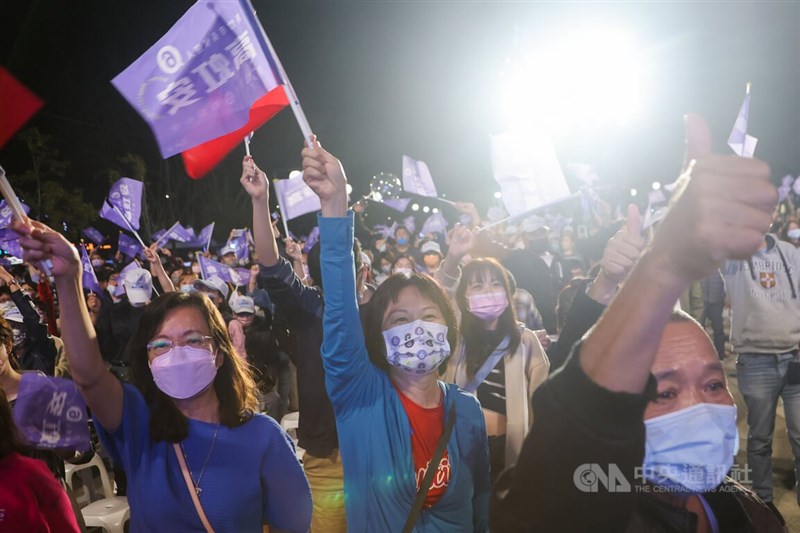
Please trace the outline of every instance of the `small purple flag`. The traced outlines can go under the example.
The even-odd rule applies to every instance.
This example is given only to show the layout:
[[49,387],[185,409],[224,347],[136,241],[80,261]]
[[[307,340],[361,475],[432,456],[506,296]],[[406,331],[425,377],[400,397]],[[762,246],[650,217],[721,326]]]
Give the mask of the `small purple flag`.
[[238,261],[246,260],[249,256],[248,240],[247,229],[233,229],[227,242],[226,246],[234,250]]
[[162,228],[162,229],[156,231],[151,234],[151,238],[152,242],[156,243],[160,241],[162,237],[166,234],[167,230],[166,228]]
[[239,129],[248,123],[251,106],[260,98],[283,83],[274,66],[275,62],[261,45],[260,30],[254,25],[249,2],[199,0],[182,16],[162,38],[111,82],[150,126],[164,159]]
[[201,279],[207,279],[216,276],[227,282],[233,283],[235,285],[242,285],[242,283],[237,283],[237,281],[241,281],[233,269],[221,263],[209,259],[202,255],[198,255],[198,260],[201,271]]
[[395,231],[397,227],[397,222],[393,222],[393,224],[389,227],[385,225],[378,225],[374,226],[374,231],[380,233],[382,239],[386,239],[394,236]]
[[[5,199],[0,202],[0,228],[8,227],[11,223],[13,216],[13,212],[11,208],[7,203]],[[30,208],[25,204],[20,201],[23,210],[27,215],[30,211]]]
[[434,213],[426,220],[422,227],[421,232],[424,235],[438,233],[443,235],[446,234],[447,228],[447,222],[444,218],[441,213]]
[[750,97],[750,85],[748,82],[745,97],[734,125],[728,140],[729,147],[738,155],[742,157],[752,158],[758,139],[747,134],[749,117]]
[[99,212],[101,217],[112,222],[125,230],[129,230],[128,223],[127,225],[114,208],[115,206],[135,230],[139,230],[139,223],[141,214],[142,202],[143,182],[127,178],[121,178],[111,186],[108,196]]
[[403,221],[403,224],[409,232],[409,233],[413,234],[416,228],[416,221],[414,215],[406,217]]
[[281,214],[287,221],[298,217],[305,214],[320,210],[321,208],[320,200],[316,195],[304,182],[302,175],[292,178],[273,181],[281,211]]
[[135,239],[124,233],[120,233],[118,243],[118,251],[127,256],[133,259],[141,252],[143,252],[143,249],[140,243]]
[[192,242],[195,237],[193,231],[189,231],[185,228],[177,221],[166,233],[166,238],[177,241],[183,243]]
[[308,253],[311,249],[319,240],[319,226],[314,226],[309,233],[305,240],[305,243],[303,249],[303,253]]
[[197,237],[194,242],[194,245],[206,249],[210,244],[214,228],[215,223],[213,222],[202,229]]
[[408,156],[404,155],[402,159],[403,175],[403,189],[408,192],[428,197],[436,197],[438,196],[434,182],[427,166],[424,162],[415,160]]
[[98,230],[92,227],[88,227],[82,230],[82,234],[95,244],[99,246],[105,241],[105,236]]
[[85,402],[74,382],[67,379],[51,377],[31,372],[22,375],[13,415],[15,423],[27,442],[39,449],[63,449],[86,451],[90,450],[90,439]]
[[100,294],[102,291],[87,252],[85,246],[81,245],[81,260],[83,267],[83,274],[82,279],[84,288],[96,294]]
[[234,271],[238,275],[240,283],[234,283],[235,285],[242,286],[246,286],[250,283],[251,274],[250,270],[246,268],[235,268]]

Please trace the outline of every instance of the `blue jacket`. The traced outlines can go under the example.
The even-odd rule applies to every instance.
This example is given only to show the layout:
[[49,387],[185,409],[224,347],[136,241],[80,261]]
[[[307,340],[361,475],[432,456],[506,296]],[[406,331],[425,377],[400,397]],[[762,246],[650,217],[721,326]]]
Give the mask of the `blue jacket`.
[[[335,413],[344,473],[345,505],[349,532],[400,532],[415,500],[416,488],[408,418],[388,375],[371,364],[365,345],[356,298],[353,247],[353,212],[346,218],[319,218],[322,274],[325,290],[322,355],[326,373],[326,385]],[[452,402],[456,402],[457,418],[447,447],[452,470],[450,483],[443,497],[429,509],[423,510],[415,528],[415,532],[446,532],[487,531],[490,484],[487,440],[484,418],[477,400],[454,385],[439,382],[444,394],[446,414]]]

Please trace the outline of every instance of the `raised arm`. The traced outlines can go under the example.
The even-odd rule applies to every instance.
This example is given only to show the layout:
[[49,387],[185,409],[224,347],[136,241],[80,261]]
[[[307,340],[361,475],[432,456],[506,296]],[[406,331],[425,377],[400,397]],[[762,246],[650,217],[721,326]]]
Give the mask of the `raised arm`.
[[313,147],[302,150],[304,180],[319,197],[321,202],[321,214],[319,220],[321,251],[320,259],[325,295],[322,354],[326,372],[326,383],[331,400],[339,414],[344,405],[351,406],[360,401],[371,401],[374,390],[370,384],[378,371],[370,365],[358,310],[353,249],[354,232],[353,223],[353,213],[348,211],[345,174],[340,161],[326,151],[315,141]]
[[457,287],[460,281],[461,273],[460,263],[463,258],[472,251],[475,241],[475,234],[466,227],[459,224],[455,228],[452,234],[447,254],[440,267],[434,274],[435,279],[448,293],[453,298]]
[[251,198],[253,210],[253,237],[257,256],[260,264],[269,267],[274,266],[279,260],[279,253],[273,226],[270,219],[269,206],[269,186],[266,175],[262,170],[258,168],[251,156],[245,156],[243,160],[243,168],[240,182]]
[[96,420],[107,430],[114,431],[121,422],[123,403],[123,393],[121,384],[106,368],[101,356],[95,332],[91,322],[82,289],[82,267],[76,250],[64,237],[43,224],[32,220],[29,226],[14,220],[12,227],[19,235],[25,261],[36,263],[50,258],[58,292],[62,335],[73,379],[79,387]]
[[605,389],[617,392],[642,393],[647,382],[662,332],[680,295],[694,280],[703,278],[719,266],[725,258],[741,259],[749,257],[757,250],[772,221],[772,213],[777,200],[776,188],[769,182],[770,168],[762,161],[732,156],[718,156],[710,153],[711,139],[707,124],[698,116],[687,116],[687,168],[681,180],[685,186],[677,195],[668,215],[657,232],[652,244],[639,261],[605,313],[583,344],[580,355],[581,366],[588,377]]
[[163,291],[165,292],[175,292],[175,288],[173,283],[169,276],[168,276],[158,255],[158,245],[155,243],[144,250],[146,260],[149,262],[151,274],[157,277]]

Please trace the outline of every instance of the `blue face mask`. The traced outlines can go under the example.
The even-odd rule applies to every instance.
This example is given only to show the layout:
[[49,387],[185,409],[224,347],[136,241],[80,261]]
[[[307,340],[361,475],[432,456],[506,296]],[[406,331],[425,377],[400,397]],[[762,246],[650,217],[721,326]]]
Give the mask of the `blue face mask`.
[[397,244],[401,246],[408,244],[408,239],[404,237],[400,237],[396,239]]
[[646,420],[646,445],[643,469],[645,477],[654,484],[672,488],[678,492],[703,493],[718,487],[733,464],[739,445],[735,406],[701,403],[688,408]]

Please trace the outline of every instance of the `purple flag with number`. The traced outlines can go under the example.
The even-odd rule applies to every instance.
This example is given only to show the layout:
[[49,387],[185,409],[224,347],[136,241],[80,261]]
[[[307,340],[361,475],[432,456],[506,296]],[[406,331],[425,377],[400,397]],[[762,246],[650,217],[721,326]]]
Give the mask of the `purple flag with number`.
[[133,259],[141,252],[143,251],[143,248],[137,240],[123,233],[120,233],[118,243],[118,251],[123,254]]
[[[13,218],[13,212],[11,208],[7,203],[5,199],[0,202],[0,228],[4,228],[10,225]],[[30,211],[30,207],[20,201],[23,210],[27,215]]]
[[82,279],[84,288],[97,294],[102,292],[85,246],[81,245],[81,260],[83,267],[83,274]]
[[729,147],[738,155],[742,157],[752,158],[758,139],[747,134],[749,118],[750,96],[748,83],[748,89],[736,120],[728,140]]
[[441,213],[434,213],[426,220],[422,227],[421,232],[422,234],[426,235],[435,233],[446,234],[447,228],[447,222],[444,218]]
[[437,191],[431,175],[426,163],[412,159],[411,157],[404,155],[402,159],[403,175],[403,189],[411,193],[429,197],[437,197]]
[[224,281],[232,283],[236,285],[241,285],[241,283],[237,283],[238,275],[234,276],[235,272],[233,269],[223,264],[200,255],[198,256],[198,260],[201,271],[201,279],[208,279],[216,275]]
[[247,229],[233,229],[230,235],[226,246],[234,250],[238,261],[246,260],[249,256],[248,240]]
[[251,106],[262,97],[283,83],[275,68],[276,64],[262,45],[259,30],[254,23],[249,2],[200,0],[191,7],[160,40],[112,81],[113,85],[150,125],[164,158],[171,156],[241,128],[248,123]]
[[22,374],[13,414],[15,424],[26,441],[37,449],[63,449],[86,451],[90,450],[90,436],[85,402],[75,383],[71,380],[46,376],[33,372]]
[[82,234],[95,244],[99,246],[105,241],[105,236],[98,230],[92,227],[88,227],[82,230]]
[[292,178],[274,181],[274,185],[281,210],[281,213],[285,220],[290,220],[305,214],[320,210],[321,208],[320,200],[316,195],[304,182],[302,175]]
[[107,198],[104,203],[100,211],[100,216],[105,219],[110,221],[122,228],[127,230],[130,229],[120,215],[120,212],[135,230],[139,230],[139,223],[141,214],[142,202],[143,182],[127,178],[121,178],[112,185]]

